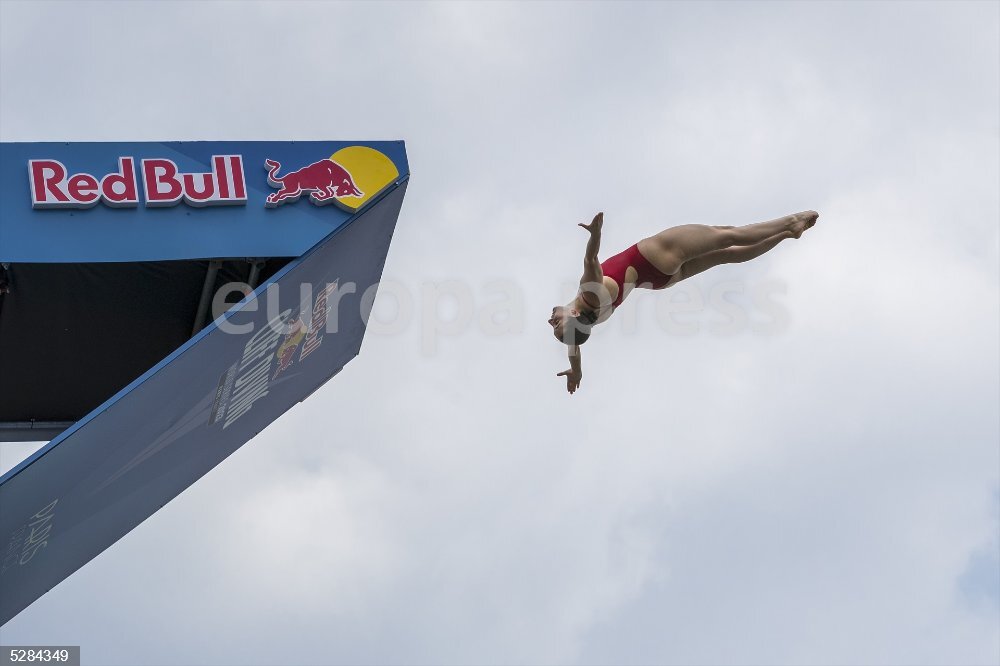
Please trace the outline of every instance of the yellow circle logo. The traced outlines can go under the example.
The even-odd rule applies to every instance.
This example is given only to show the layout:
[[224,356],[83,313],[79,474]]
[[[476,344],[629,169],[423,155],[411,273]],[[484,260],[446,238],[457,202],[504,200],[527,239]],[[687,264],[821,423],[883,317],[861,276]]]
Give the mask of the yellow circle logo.
[[400,174],[391,159],[377,150],[363,146],[348,146],[337,151],[328,158],[343,167],[350,175],[357,190],[361,191],[361,196],[349,196],[337,197],[336,204],[352,212],[361,208],[365,203],[378,195],[395,182]]

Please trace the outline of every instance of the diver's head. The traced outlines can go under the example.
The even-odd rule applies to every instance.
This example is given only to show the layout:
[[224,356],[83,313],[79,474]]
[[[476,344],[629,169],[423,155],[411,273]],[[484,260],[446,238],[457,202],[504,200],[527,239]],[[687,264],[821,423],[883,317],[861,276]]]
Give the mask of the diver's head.
[[555,306],[548,321],[549,325],[553,328],[553,333],[557,340],[567,345],[581,345],[589,339],[592,326],[596,320],[596,316],[591,313],[581,313],[577,309],[566,306]]

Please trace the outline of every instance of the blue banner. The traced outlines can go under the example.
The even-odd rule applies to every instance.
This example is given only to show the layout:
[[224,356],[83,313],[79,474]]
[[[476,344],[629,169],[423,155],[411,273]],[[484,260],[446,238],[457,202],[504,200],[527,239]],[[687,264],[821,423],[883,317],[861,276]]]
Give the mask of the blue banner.
[[308,250],[395,182],[409,175],[403,142],[311,142],[32,143],[0,143],[0,262],[112,262],[233,257],[296,257]]
[[[147,518],[334,375],[359,352],[368,317],[405,190],[405,176],[378,195],[365,210],[346,221],[317,246],[289,264],[254,293],[131,384],[0,479],[0,548],[0,623],[4,623]],[[322,208],[298,202],[311,215]]]

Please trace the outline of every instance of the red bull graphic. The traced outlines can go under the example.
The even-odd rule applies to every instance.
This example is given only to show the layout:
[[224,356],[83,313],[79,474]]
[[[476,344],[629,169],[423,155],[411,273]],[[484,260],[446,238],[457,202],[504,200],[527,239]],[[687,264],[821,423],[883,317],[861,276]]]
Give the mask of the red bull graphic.
[[241,360],[235,363],[220,376],[209,421],[211,425],[222,421],[224,429],[248,413],[256,402],[269,394],[273,382],[296,362],[296,354],[300,364],[321,346],[327,327],[330,300],[336,298],[339,280],[334,280],[323,288],[312,301],[311,313],[300,311],[295,315],[291,309],[283,311],[252,336],[246,345]]
[[312,320],[299,357],[300,362],[314,351],[320,347],[326,327],[328,314],[328,302],[330,298],[338,288],[338,281],[326,286],[317,297],[312,309]]
[[269,169],[268,182],[272,187],[279,188],[278,192],[267,195],[265,207],[276,207],[286,202],[296,202],[302,194],[308,192],[310,201],[317,205],[324,205],[343,197],[362,197],[363,193],[357,187],[352,176],[344,167],[330,159],[322,159],[298,170],[279,177],[277,173],[281,168],[281,163],[267,158],[264,162]]
[[[52,159],[33,159],[28,161],[29,179],[33,209],[90,208],[101,202],[110,207],[136,207],[140,201],[136,173],[136,159],[131,156],[118,157],[119,169],[100,178],[87,172],[72,174],[62,162]],[[246,205],[247,191],[244,175],[242,155],[214,155],[211,159],[212,170],[205,173],[183,173],[173,160],[162,158],[141,159],[141,180],[146,207],[174,206],[181,202],[196,207],[211,205]]]
[[277,378],[280,374],[290,366],[294,359],[295,354],[306,335],[305,327],[300,317],[290,324],[290,329],[277,349],[274,356],[277,360],[277,367],[272,377],[272,381]]
[[[28,159],[28,177],[33,209],[89,209],[101,204],[110,208],[153,208],[172,207],[182,203],[192,207],[244,205],[248,202],[248,189],[244,167],[244,156],[239,154],[215,154],[207,161],[208,171],[187,173],[172,159],[161,157],[117,156],[118,169],[100,176],[84,170],[75,174],[59,159]],[[387,155],[371,147],[355,145],[338,149],[332,155],[281,175],[282,163],[276,159],[264,158],[268,184],[278,191],[266,195],[264,204],[268,209],[295,202],[305,193],[313,204],[320,206],[332,203],[349,212],[355,212],[393,185],[400,175],[396,166]]]
[[265,206],[271,208],[296,201],[304,194],[308,194],[311,202],[317,206],[332,203],[349,212],[356,211],[392,186],[400,175],[396,166],[387,155],[371,147],[356,145],[341,148],[325,159],[321,159],[295,171],[279,176],[281,162],[271,159],[265,159],[265,167],[268,171],[268,183],[279,191],[267,195]]

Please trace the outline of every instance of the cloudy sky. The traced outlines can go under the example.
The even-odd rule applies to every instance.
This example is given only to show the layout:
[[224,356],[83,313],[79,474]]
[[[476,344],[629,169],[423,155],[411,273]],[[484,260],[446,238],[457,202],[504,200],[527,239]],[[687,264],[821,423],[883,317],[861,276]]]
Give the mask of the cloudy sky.
[[[0,2],[0,136],[1,140],[405,139],[413,175],[386,267],[387,284],[362,352],[342,373],[146,522],[3,627],[3,644],[79,644],[90,664],[997,664],[1000,660],[1000,468],[998,323],[1000,6],[994,2],[905,3],[421,4],[54,3]],[[586,236],[575,224],[605,210],[605,256],[674,223],[746,224],[805,209],[821,211],[818,227],[754,262],[717,269],[669,291],[638,294],[585,346],[583,387],[571,397],[555,374],[569,366],[544,322],[552,305],[570,298]],[[31,449],[6,443],[1,450],[5,470]]]

